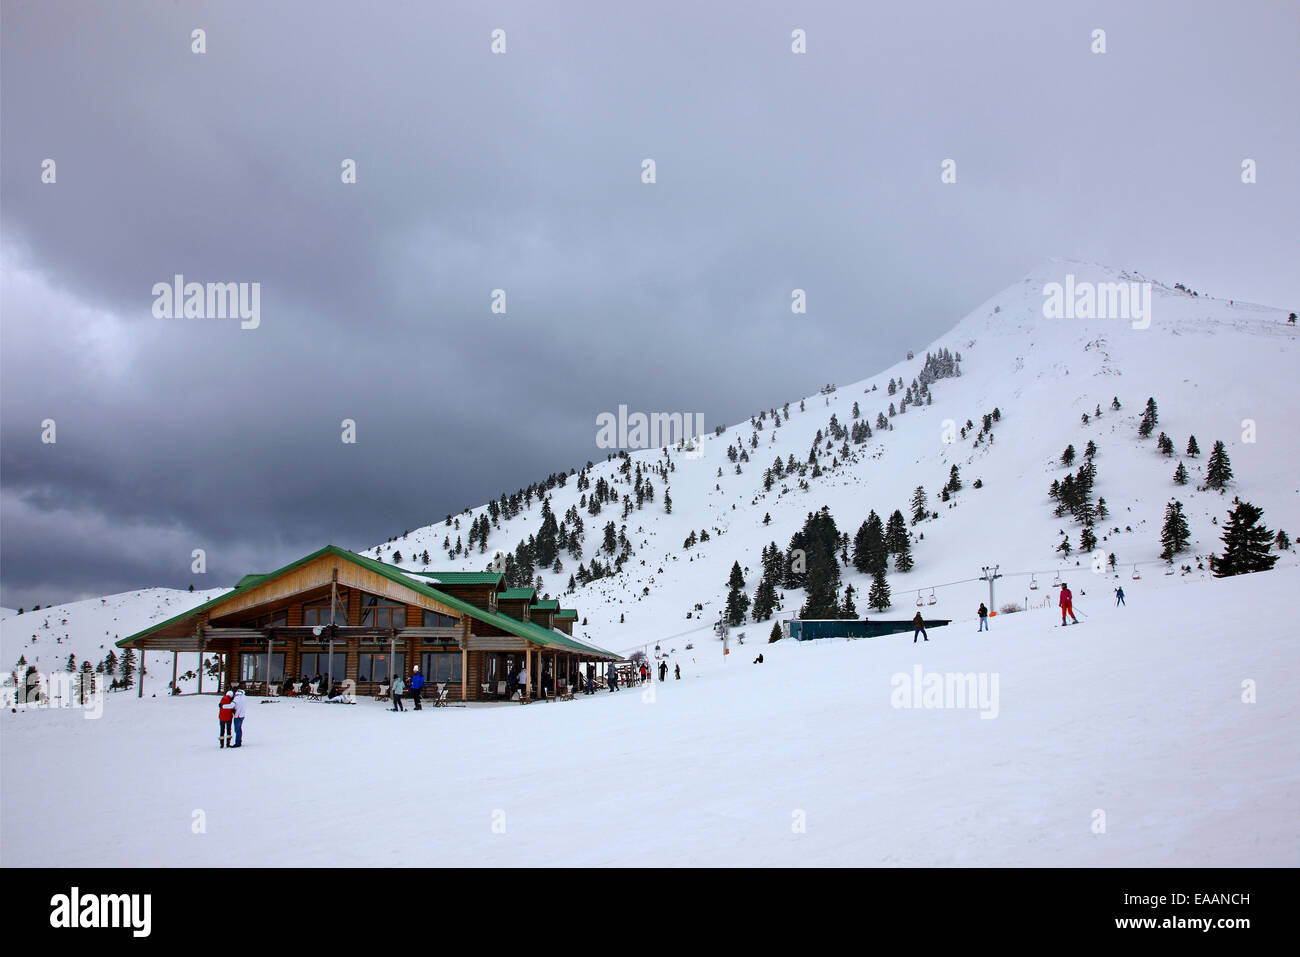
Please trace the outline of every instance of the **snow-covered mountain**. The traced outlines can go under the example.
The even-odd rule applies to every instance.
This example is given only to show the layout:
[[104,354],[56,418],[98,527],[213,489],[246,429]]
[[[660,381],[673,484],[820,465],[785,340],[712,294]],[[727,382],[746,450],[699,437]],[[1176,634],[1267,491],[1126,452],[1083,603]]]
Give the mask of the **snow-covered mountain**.
[[[1202,295],[1134,273],[1086,263],[1053,260],[979,306],[941,338],[869,378],[789,403],[789,418],[773,429],[772,408],[780,414],[786,398],[775,396],[762,426],[744,422],[705,437],[699,457],[658,449],[630,452],[631,471],[667,465],[673,513],[664,512],[664,479],[652,473],[657,497],[623,519],[621,503],[606,504],[599,516],[577,509],[585,525],[584,562],[598,555],[603,524],[624,525],[634,552],[621,573],[564,593],[579,561],[564,555],[562,572],[539,570],[544,590],[587,617],[582,631],[614,649],[628,650],[714,622],[721,613],[731,564],[740,560],[751,595],[759,577],[761,550],[772,541],[784,550],[809,513],[825,506],[850,538],[873,508],[884,519],[897,508],[907,515],[915,487],[924,486],[935,517],[912,526],[914,568],[904,575],[891,571],[892,617],[910,617],[919,595],[930,617],[969,618],[988,593],[981,566],[999,565],[997,604],[1041,602],[1056,574],[1071,579],[1081,607],[1101,581],[1078,553],[1080,523],[1055,515],[1048,486],[1073,470],[1060,464],[1064,448],[1073,444],[1080,463],[1089,440],[1097,444],[1095,496],[1105,498],[1110,518],[1095,525],[1100,551],[1115,555],[1122,580],[1166,575],[1159,534],[1169,499],[1182,501],[1191,530],[1190,549],[1176,564],[1190,564],[1193,577],[1209,577],[1207,554],[1220,549],[1220,525],[1235,494],[1263,508],[1268,528],[1299,532],[1300,392],[1295,386],[1296,330],[1283,310]],[[468,542],[469,528],[486,510],[481,507],[397,537],[365,552],[389,562],[399,552],[406,568],[483,568],[496,549],[511,551],[541,527],[540,501],[534,497],[530,508],[492,528],[485,551],[449,557],[443,540]],[[1067,290],[1150,282],[1149,323],[1146,318],[1045,318],[1045,291],[1055,282]],[[764,491],[764,470],[778,457],[806,464],[818,430],[827,435],[832,415],[844,428],[852,427],[854,403],[875,434],[843,458],[841,441],[821,442],[821,476],[785,477]],[[890,417],[903,398],[888,391],[891,379],[912,385],[930,352],[960,355],[960,375],[930,384],[931,401]],[[1225,493],[1199,490],[1212,444],[1224,441],[1236,477]],[[586,473],[593,486],[603,477],[623,498],[633,484],[617,457],[597,463]],[[582,500],[574,476],[548,493],[557,520]],[[1160,420],[1149,438],[1138,438],[1138,423],[1148,397],[1156,399]],[[865,614],[870,579],[847,568],[843,572]],[[965,487],[944,503],[938,495],[955,463]],[[798,612],[802,591],[787,593],[779,618]],[[983,414],[1000,411],[990,438],[979,438]],[[1170,435],[1176,452],[1171,458],[1155,450],[1159,432]],[[1066,559],[1054,550],[1066,534],[1077,553]],[[1178,487],[1172,475],[1182,460],[1191,480]],[[1182,455],[1192,434],[1202,451],[1198,458]],[[682,543],[706,529],[710,538],[688,549]],[[732,462],[727,447],[746,450],[748,461]],[[882,412],[891,428],[875,427]]]
[[[1105,498],[1110,518],[1096,523],[1099,550],[1117,556],[1119,579],[1131,588],[1134,565],[1147,582],[1172,571],[1159,557],[1164,506],[1173,496],[1183,502],[1191,530],[1190,549],[1176,564],[1190,564],[1193,578],[1209,577],[1206,555],[1219,549],[1220,525],[1235,494],[1262,507],[1268,527],[1299,533],[1300,391],[1295,388],[1296,330],[1283,310],[1202,295],[1137,274],[1086,263],[1053,260],[979,306],[932,344],[917,343],[913,356],[860,381],[802,399],[774,396],[761,425],[744,422],[705,436],[696,455],[676,448],[629,452],[627,473],[619,456],[595,463],[585,474],[593,487],[603,478],[624,498],[638,464],[655,487],[655,497],[623,519],[621,500],[589,514],[574,474],[547,494],[557,520],[576,507],[586,527],[581,560],[562,554],[563,571],[539,570],[545,592],[580,611],[580,633],[611,649],[630,651],[669,637],[704,638],[721,613],[732,562],[741,562],[750,595],[758,583],[761,550],[774,541],[783,551],[808,514],[824,507],[851,538],[872,508],[885,519],[895,508],[907,515],[914,488],[924,486],[933,517],[910,527],[915,565],[908,573],[889,572],[893,603],[886,617],[910,617],[920,599],[928,617],[969,618],[988,592],[980,567],[998,564],[997,605],[1042,603],[1056,574],[1071,580],[1080,608],[1112,586],[1078,553],[1080,523],[1055,514],[1047,488],[1071,471],[1059,462],[1065,446],[1097,445],[1095,496]],[[6,661],[101,660],[112,641],[220,593],[148,589],[0,617],[0,643]],[[483,569],[497,550],[511,551],[541,528],[540,498],[493,527],[486,543],[450,557],[442,542],[468,542],[470,526],[487,511],[486,505],[401,535],[364,552],[408,569]],[[1149,325],[1145,319],[1045,317],[1045,288],[1151,282]],[[602,526],[624,526],[633,552],[621,572],[566,592],[570,575],[594,557],[608,565],[613,557],[601,551]],[[930,400],[895,415],[904,393],[889,394],[891,379],[909,386],[920,376],[927,355],[945,351],[959,358],[960,375],[929,383]],[[1214,441],[1224,441],[1235,475],[1225,494],[1198,490]],[[820,476],[787,474],[764,490],[764,472],[778,457],[805,465],[820,429]],[[832,415],[844,429],[865,420],[874,434],[862,444],[827,439]],[[1157,400],[1160,421],[1150,438],[1138,438],[1137,425],[1148,396]],[[842,572],[865,615],[870,580],[847,566]],[[944,503],[938,493],[956,464],[965,487]],[[803,591],[789,591],[775,617],[792,617],[804,601]],[[1177,455],[1164,456],[1155,449],[1161,430],[1171,436]],[[1066,560],[1054,549],[1066,535],[1077,551]],[[983,415],[999,411],[990,436],[980,436]],[[1191,434],[1199,441],[1200,457],[1181,455]],[[1189,469],[1187,486],[1172,481],[1179,460]],[[764,640],[771,626],[764,621],[749,629]],[[743,449],[748,461],[731,461],[727,448]],[[685,549],[687,537],[709,538]]]

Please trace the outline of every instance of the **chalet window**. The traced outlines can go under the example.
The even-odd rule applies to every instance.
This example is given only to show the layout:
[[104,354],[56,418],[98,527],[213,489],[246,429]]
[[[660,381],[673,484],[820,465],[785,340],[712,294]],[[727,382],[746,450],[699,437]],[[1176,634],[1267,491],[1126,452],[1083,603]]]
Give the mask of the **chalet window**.
[[459,625],[459,619],[439,613],[435,611],[425,610],[423,613],[423,626],[427,628],[436,627],[455,627]]
[[288,615],[286,610],[260,616],[245,622],[240,627],[253,628],[278,627],[287,626]]
[[395,662],[395,672],[404,675],[405,661],[405,652],[397,652],[392,657],[387,653],[371,653],[367,652],[359,655],[358,666],[358,682],[390,682],[392,675],[389,670],[390,658]]
[[[311,680],[318,674],[325,676],[329,667],[329,656],[328,651],[303,651],[300,655],[299,673]],[[330,679],[335,682],[342,682],[346,676],[346,650],[340,646],[336,646],[333,656],[333,672]]]
[[406,614],[406,604],[382,597],[363,593],[361,601],[361,625],[366,627],[387,628],[400,628],[405,626]]
[[[327,625],[331,624],[331,601],[327,598],[323,600],[304,604],[303,609],[303,626]],[[347,625],[346,603],[341,601],[338,610],[335,615],[335,625]]]
[[462,673],[460,652],[449,653],[433,652],[426,652],[421,655],[421,671],[425,674],[427,682],[460,682]]
[[[242,664],[242,680],[246,682],[262,682],[267,681],[266,673],[267,657],[265,653],[257,654],[249,652],[241,654]],[[275,653],[274,651],[271,655],[271,682],[281,682],[284,678],[285,656],[283,652]]]

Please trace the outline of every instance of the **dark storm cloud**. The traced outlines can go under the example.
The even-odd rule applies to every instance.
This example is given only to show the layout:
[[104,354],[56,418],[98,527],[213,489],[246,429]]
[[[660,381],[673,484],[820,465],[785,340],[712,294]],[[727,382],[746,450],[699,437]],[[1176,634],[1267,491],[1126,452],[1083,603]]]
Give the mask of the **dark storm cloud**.
[[[1294,307],[1297,195],[1294,40],[1299,18],[1291,3],[1102,5],[1063,11],[1041,4],[830,4],[26,3],[0,5],[0,181],[3,215],[0,601],[15,606],[152,584],[211,586],[333,541],[358,548],[595,457],[595,415],[618,407],[703,412],[709,426],[878,370],[947,329],[963,313],[1050,255],[1103,260],[1220,293]],[[179,273],[191,280],[261,282],[261,328],[241,332],[236,321],[153,319],[151,287]],[[1245,156],[1260,163],[1260,183],[1245,188],[1236,172]],[[209,551],[207,580],[189,574],[191,549]],[[790,291],[807,289],[809,315],[791,316]],[[939,162],[957,159],[958,184],[939,184]],[[508,54],[488,53],[490,30],[507,30]],[[809,53],[791,55],[790,30],[807,29]],[[1089,54],[1089,34],[1106,28],[1109,53]],[[357,420],[358,445],[339,442],[341,419]],[[339,182],[342,159],[358,162],[358,184]],[[506,316],[487,310],[494,288],[508,293]],[[44,158],[57,160],[57,185],[39,182]],[[207,30],[207,53],[189,52],[193,28]],[[655,186],[638,180],[645,157],[659,166]],[[39,442],[43,419],[57,421],[58,443]]]

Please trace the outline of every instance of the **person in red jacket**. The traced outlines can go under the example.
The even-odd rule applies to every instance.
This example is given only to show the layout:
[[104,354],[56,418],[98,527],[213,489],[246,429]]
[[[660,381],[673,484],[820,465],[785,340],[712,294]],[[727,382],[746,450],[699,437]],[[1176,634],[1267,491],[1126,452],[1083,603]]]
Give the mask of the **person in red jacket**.
[[228,690],[219,701],[219,747],[224,748],[229,746],[232,733],[232,724],[235,712],[233,698],[233,694]]
[[1062,619],[1062,625],[1066,625],[1066,615],[1068,614],[1074,623],[1077,623],[1077,618],[1074,614],[1072,608],[1072,594],[1066,583],[1062,583],[1059,599],[1058,603],[1061,609]]

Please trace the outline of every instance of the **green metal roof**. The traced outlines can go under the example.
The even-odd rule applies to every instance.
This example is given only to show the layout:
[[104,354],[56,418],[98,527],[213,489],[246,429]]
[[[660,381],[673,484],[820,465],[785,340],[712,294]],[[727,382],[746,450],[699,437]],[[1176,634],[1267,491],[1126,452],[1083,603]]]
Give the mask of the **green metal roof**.
[[531,602],[536,594],[536,589],[529,587],[521,587],[517,588],[511,588],[498,593],[498,601],[505,600],[525,600]]
[[576,609],[560,609],[556,617],[563,619],[577,619],[577,613]]
[[[499,583],[504,577],[501,573],[453,571],[446,572],[430,571],[412,571],[406,572],[429,578],[438,583],[453,585],[487,584],[492,585]],[[401,570],[399,566],[389,566]]]
[[555,611],[559,611],[559,604],[558,600],[539,600],[529,607],[534,610]]
[[[333,545],[328,545],[271,573],[244,576],[233,590],[118,641],[117,646],[122,647],[187,618],[192,617],[254,587],[328,554],[344,559],[484,623],[491,624],[506,632],[547,647],[556,646],[556,650],[578,651],[616,658],[622,657],[598,646],[584,643],[558,632],[530,622],[524,622],[505,614],[486,611],[464,600],[440,591],[416,578],[419,573],[409,572]],[[493,574],[489,573],[459,573],[464,574]]]

